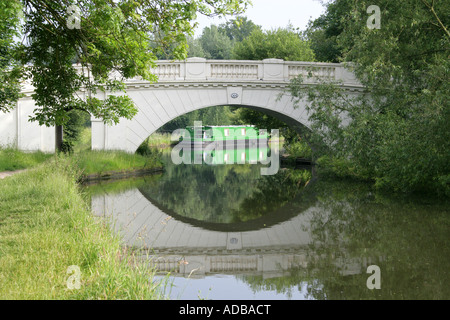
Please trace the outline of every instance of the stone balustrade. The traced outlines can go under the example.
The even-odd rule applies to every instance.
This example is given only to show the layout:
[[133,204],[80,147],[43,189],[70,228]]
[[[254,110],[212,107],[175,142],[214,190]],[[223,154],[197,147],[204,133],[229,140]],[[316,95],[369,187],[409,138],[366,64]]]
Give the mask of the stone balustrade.
[[158,77],[160,82],[188,81],[190,82],[213,81],[241,82],[256,81],[283,82],[288,82],[299,75],[303,76],[305,83],[315,83],[319,79],[338,80],[342,81],[344,85],[349,85],[360,86],[352,73],[341,64],[309,62],[297,62],[285,61],[277,59],[268,59],[261,61],[221,60],[208,60],[201,58],[190,58],[184,61],[175,61],[161,60],[157,62],[158,66],[153,71]]

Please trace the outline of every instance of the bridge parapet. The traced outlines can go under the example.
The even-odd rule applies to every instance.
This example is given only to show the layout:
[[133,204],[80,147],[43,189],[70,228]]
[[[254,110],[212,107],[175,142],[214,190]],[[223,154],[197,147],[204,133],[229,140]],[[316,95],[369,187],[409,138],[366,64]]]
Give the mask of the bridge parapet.
[[[239,82],[246,81],[288,82],[299,75],[303,76],[305,83],[317,83],[318,79],[341,80],[344,85],[353,86],[360,86],[353,73],[346,68],[343,64],[310,62],[299,62],[285,61],[278,59],[268,59],[261,61],[229,60],[209,60],[202,58],[189,58],[184,61],[175,61],[161,60],[157,62],[157,66],[153,71],[159,78],[159,83],[185,81],[193,82],[210,81],[216,81]],[[313,76],[308,79],[308,75]]]

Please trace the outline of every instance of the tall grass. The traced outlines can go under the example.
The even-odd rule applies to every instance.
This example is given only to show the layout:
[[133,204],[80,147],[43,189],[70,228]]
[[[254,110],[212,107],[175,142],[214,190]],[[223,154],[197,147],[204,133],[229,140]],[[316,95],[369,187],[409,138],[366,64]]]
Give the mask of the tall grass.
[[[0,299],[160,299],[163,295],[158,284],[153,282],[154,271],[135,260],[132,253],[123,251],[120,239],[112,234],[110,230],[101,220],[97,220],[93,217],[76,184],[78,174],[68,159],[56,157],[46,163],[28,171],[0,181]],[[70,276],[67,272],[68,266],[79,266],[81,273],[81,288],[70,290],[67,285]]]
[[[81,173],[85,175],[96,174],[101,174],[109,172],[120,172],[146,169],[161,168],[162,166],[158,152],[149,152],[144,155],[136,154],[131,154],[120,151],[91,151],[82,147],[76,152],[66,156],[57,156],[56,158],[64,157],[70,160],[71,164],[79,168]],[[55,154],[48,154],[38,151],[30,153],[20,151],[12,147],[0,147],[0,172],[5,171],[14,171],[22,169],[26,169],[34,167],[51,159],[55,159]]]
[[52,154],[48,154],[41,152],[35,152],[29,153],[21,151],[14,147],[0,147],[0,171],[14,171],[29,168],[37,165],[43,162],[52,157]]
[[84,128],[81,132],[79,138],[74,145],[74,152],[68,156],[71,160],[73,164],[77,166],[81,170],[83,175],[100,174],[111,172],[118,172],[157,168],[163,167],[158,153],[152,152],[147,148],[145,153],[130,154],[122,151],[91,151],[91,128]]
[[157,155],[153,155],[145,156],[137,154],[131,154],[120,151],[83,151],[69,156],[69,158],[74,165],[81,169],[84,175],[95,174],[100,174],[108,172],[115,172],[145,169],[149,169],[162,167],[162,163]]
[[[149,137],[145,140],[143,144],[147,145],[148,147],[155,148],[165,148],[170,147],[173,142],[171,139],[172,139],[172,134],[168,133],[154,133]],[[179,137],[178,137],[173,138],[177,141]]]

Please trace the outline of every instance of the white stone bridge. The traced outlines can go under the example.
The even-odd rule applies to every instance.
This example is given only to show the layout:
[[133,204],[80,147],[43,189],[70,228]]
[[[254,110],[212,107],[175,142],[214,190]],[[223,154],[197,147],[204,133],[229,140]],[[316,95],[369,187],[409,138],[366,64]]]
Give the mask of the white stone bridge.
[[[290,80],[299,75],[303,75],[306,80],[304,85],[314,85],[320,78],[342,81],[342,85],[350,92],[357,92],[362,88],[353,75],[341,64],[302,62],[287,62],[276,59],[269,59],[261,61],[244,61],[208,60],[201,58],[190,58],[185,61],[158,61],[158,66],[154,71],[159,78],[158,83],[151,83],[137,79],[127,80],[127,93],[133,100],[139,112],[132,120],[122,120],[117,126],[106,126],[101,119],[92,119],[92,148],[98,150],[124,150],[133,153],[145,139],[166,123],[186,113],[207,107],[228,105],[243,106],[268,113],[295,127],[309,126],[306,103],[301,103],[296,109],[288,93],[278,100],[279,95],[284,92]],[[40,127],[35,123],[30,123],[28,119],[35,107],[31,95],[34,88],[26,87],[23,91],[27,96],[19,101],[15,110],[8,114],[0,114],[0,145],[14,145],[23,150],[41,150],[47,152],[55,152],[54,138],[54,128]],[[314,76],[308,79],[305,77],[310,73]]]

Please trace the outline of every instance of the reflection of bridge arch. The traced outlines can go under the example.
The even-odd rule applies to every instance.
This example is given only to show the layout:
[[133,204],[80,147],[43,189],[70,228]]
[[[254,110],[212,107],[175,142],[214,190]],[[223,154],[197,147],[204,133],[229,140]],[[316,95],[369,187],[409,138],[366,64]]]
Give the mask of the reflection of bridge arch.
[[92,197],[92,211],[99,216],[112,217],[116,231],[119,232],[128,246],[144,246],[157,251],[184,251],[189,250],[206,252],[211,251],[260,251],[264,248],[271,250],[275,248],[291,248],[307,246],[311,240],[307,231],[309,222],[309,209],[295,216],[291,216],[289,220],[277,223],[268,228],[256,230],[236,231],[231,230],[227,231],[210,230],[190,224],[186,221],[179,220],[161,210],[141,194],[137,188],[118,195],[111,195],[107,194]]
[[[180,274],[191,275],[191,271],[196,270],[196,275],[208,273],[247,272],[261,272],[274,275],[283,270],[306,265],[306,247],[311,241],[309,230],[310,209],[296,215],[291,215],[285,220],[264,229],[241,231],[217,231],[210,225],[204,225],[212,229],[206,229],[200,226],[191,225],[188,221],[182,221],[175,218],[161,210],[140,193],[137,188],[118,195],[110,195],[106,194],[92,197],[92,209],[95,215],[111,217],[116,232],[120,233],[126,245],[149,250],[151,255],[157,254],[153,262],[160,271],[170,271]],[[186,259],[186,264],[179,262]]]
[[[143,259],[148,259],[148,253],[154,266],[161,271],[169,271],[175,274],[187,276],[201,276],[207,274],[225,274],[230,273],[261,274],[265,277],[279,276],[284,272],[293,268],[306,268],[311,258],[311,253],[308,247],[312,242],[310,222],[317,208],[313,205],[303,211],[267,228],[242,231],[219,231],[192,225],[187,222],[176,219],[156,206],[140,193],[138,189],[133,189],[120,194],[105,194],[92,197],[92,210],[95,215],[111,218],[115,231],[121,235],[126,246],[144,249]],[[361,261],[357,260],[335,261],[335,266],[340,266],[342,275],[357,274],[363,272]]]

